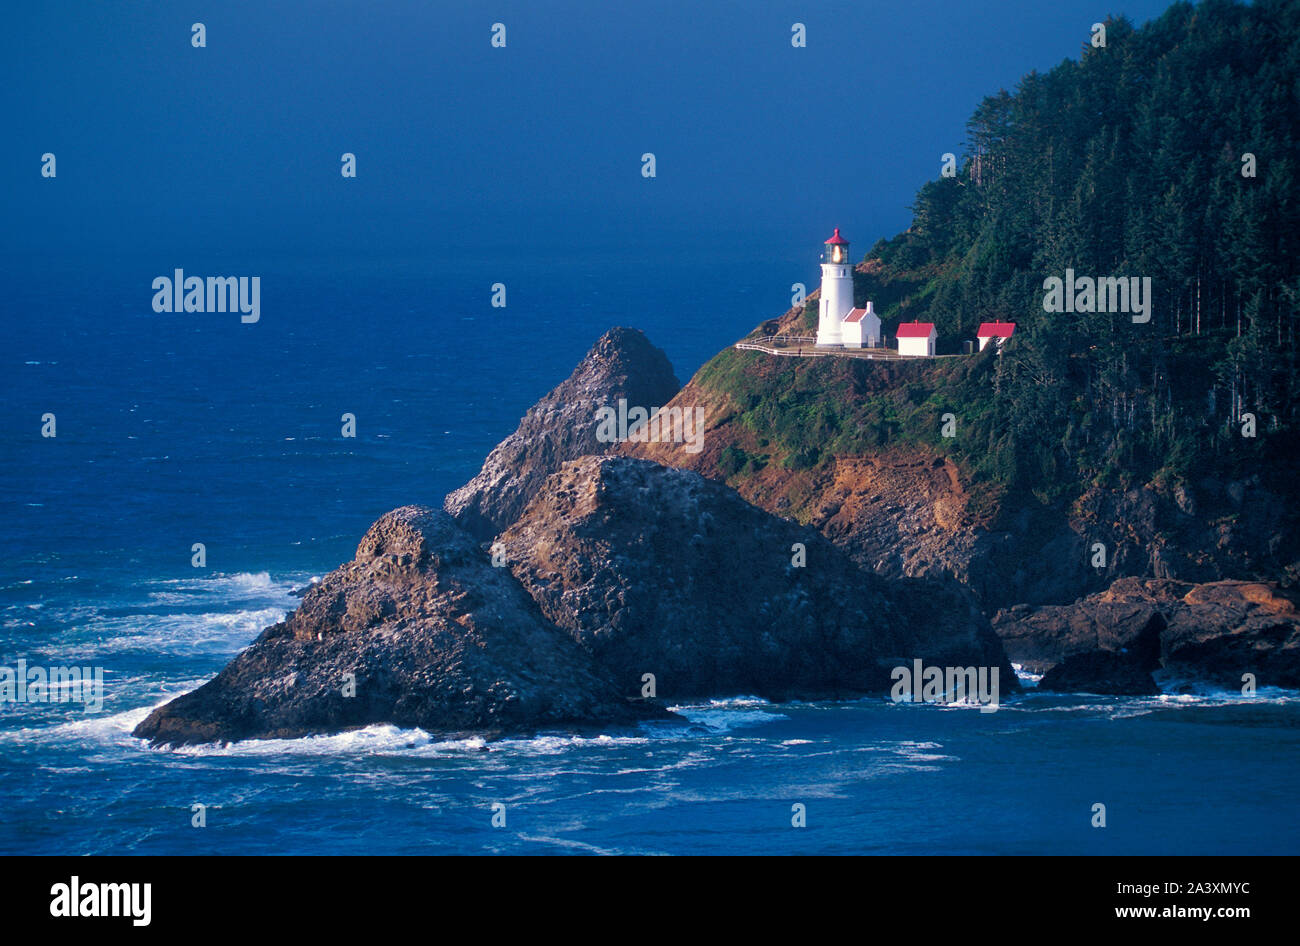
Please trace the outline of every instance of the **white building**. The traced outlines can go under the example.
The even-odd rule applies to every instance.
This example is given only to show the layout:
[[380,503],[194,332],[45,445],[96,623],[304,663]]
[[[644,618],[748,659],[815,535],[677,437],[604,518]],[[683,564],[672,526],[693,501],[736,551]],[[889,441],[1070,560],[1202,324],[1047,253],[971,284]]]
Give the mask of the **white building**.
[[911,323],[901,323],[897,330],[898,350],[900,355],[924,357],[934,356],[937,337],[937,332],[933,323],[922,323],[915,321]]
[[1015,324],[1008,322],[985,322],[980,325],[977,334],[980,352],[984,349],[991,340],[996,339],[998,347],[1011,337],[1015,329]]
[[842,322],[853,308],[853,283],[848,241],[841,237],[839,229],[835,228],[833,236],[825,242],[821,265],[822,277],[820,296],[819,317],[816,345],[820,347],[839,347],[843,346]]
[[855,308],[850,311],[841,324],[842,344],[847,348],[876,347],[880,344],[881,332],[881,321],[874,311],[873,303],[869,300],[865,308]]

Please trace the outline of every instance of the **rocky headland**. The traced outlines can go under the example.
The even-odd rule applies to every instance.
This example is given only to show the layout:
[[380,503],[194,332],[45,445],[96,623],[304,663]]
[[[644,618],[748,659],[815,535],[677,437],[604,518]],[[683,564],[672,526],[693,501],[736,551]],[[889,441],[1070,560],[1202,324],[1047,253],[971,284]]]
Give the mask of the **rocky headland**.
[[[1290,560],[1289,519],[1266,514],[1273,495],[1256,483],[1247,517],[1198,517],[1195,497],[1145,488],[1089,492],[1071,504],[1028,503],[979,484],[959,463],[921,445],[870,447],[819,457],[781,456],[779,436],[762,433],[818,417],[818,402],[903,384],[911,367],[836,358],[804,361],[725,351],[682,389],[665,355],[636,330],[618,328],[602,337],[569,377],[534,406],[468,484],[447,496],[443,510],[411,505],[386,514],[363,536],[354,558],[305,591],[299,609],[264,632],[211,681],[151,712],[134,733],[159,745],[303,736],[387,723],[453,736],[603,730],[674,718],[663,701],[752,694],[776,700],[845,698],[888,693],[891,669],[918,659],[929,665],[999,667],[1004,694],[1017,688],[1010,660],[1043,675],[1042,688],[1125,694],[1158,693],[1158,671],[1239,687],[1242,673],[1255,673],[1260,686],[1300,686],[1300,626],[1294,593],[1275,580],[1226,581],[1221,572]],[[704,409],[704,450],[688,452],[681,443],[603,443],[596,438],[595,411],[618,402]],[[1104,569],[1087,567],[1087,545],[1103,534],[1115,552]],[[1241,484],[1209,484],[1231,501]],[[799,416],[782,415],[791,395]],[[1159,536],[1144,552],[1145,532]]]

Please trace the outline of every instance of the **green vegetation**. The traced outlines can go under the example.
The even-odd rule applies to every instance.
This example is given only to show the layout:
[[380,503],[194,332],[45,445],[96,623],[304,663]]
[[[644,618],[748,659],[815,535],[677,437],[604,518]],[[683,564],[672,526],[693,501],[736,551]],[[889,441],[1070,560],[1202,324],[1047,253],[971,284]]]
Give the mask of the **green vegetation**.
[[[869,453],[887,444],[923,443],[956,459],[978,479],[1051,499],[1076,494],[1088,485],[1171,484],[1197,474],[1276,471],[1287,438],[1296,436],[1297,372],[1295,334],[1300,295],[1300,106],[1300,3],[1266,0],[1250,5],[1212,0],[1196,5],[1178,4],[1138,31],[1126,19],[1107,20],[1107,44],[983,101],[968,124],[967,153],[958,176],[928,182],[919,192],[910,229],[873,247],[855,277],[858,300],[873,299],[884,320],[922,318],[938,323],[942,350],[956,351],[983,320],[1014,321],[1018,329],[1003,353],[907,365],[833,358],[801,360],[725,351],[702,369],[699,383],[729,395],[741,426],[770,441],[769,458],[787,469],[815,469],[836,455]],[[1152,277],[1152,321],[1136,325],[1128,313],[1049,313],[1042,310],[1044,280],[1070,269],[1080,276]],[[955,415],[958,437],[940,437],[940,414]],[[729,476],[754,468],[747,457],[731,456]],[[1257,418],[1256,438],[1240,435],[1245,412]],[[1242,175],[1245,153],[1255,155],[1256,177]]]

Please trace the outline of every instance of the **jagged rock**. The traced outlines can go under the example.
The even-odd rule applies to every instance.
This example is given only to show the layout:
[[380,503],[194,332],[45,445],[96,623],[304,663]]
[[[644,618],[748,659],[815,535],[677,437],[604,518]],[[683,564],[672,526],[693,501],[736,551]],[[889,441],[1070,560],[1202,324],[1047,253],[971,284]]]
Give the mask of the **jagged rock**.
[[[1137,579],[1121,579],[1108,591],[1065,606],[1037,606],[1020,605],[998,612],[993,619],[993,625],[1011,661],[1034,673],[1043,673],[1075,654],[1100,651],[1116,652],[1134,650],[1142,652],[1145,669],[1149,671],[1158,666],[1160,653],[1159,635],[1168,622],[1154,595],[1138,597],[1130,590],[1139,586]],[[1175,593],[1188,587],[1185,583],[1169,582]]]
[[681,387],[665,354],[636,329],[618,327],[603,335],[566,381],[551,391],[527,412],[516,430],[491,452],[480,471],[469,483],[448,495],[443,506],[466,529],[483,541],[496,535],[516,520],[545,478],[558,470],[563,462],[585,456],[606,453],[613,445],[596,440],[596,409],[616,406],[619,398],[648,411],[668,403]]
[[[544,619],[505,569],[492,567],[484,551],[443,512],[410,505],[386,514],[367,531],[354,558],[308,589],[299,608],[284,622],[269,628],[210,682],[153,711],[135,730],[135,735],[159,744],[182,744],[329,733],[379,723],[416,727],[445,735],[526,733],[555,727],[567,730],[624,725],[666,715],[662,708],[623,699],[581,646]],[[355,697],[343,695],[350,674],[355,676]]]
[[[927,586],[893,585],[856,567],[843,552],[811,530],[757,509],[730,489],[690,472],[625,457],[591,457],[569,463],[549,480],[519,520],[500,537],[510,569],[550,619],[576,636],[628,695],[641,692],[643,674],[654,674],[659,697],[676,698],[752,694],[775,699],[830,697],[887,691],[890,669],[915,658],[943,666],[1000,666],[1005,689],[1014,688],[1014,676],[991,629],[973,606]],[[805,545],[806,566],[792,565],[795,542]]]

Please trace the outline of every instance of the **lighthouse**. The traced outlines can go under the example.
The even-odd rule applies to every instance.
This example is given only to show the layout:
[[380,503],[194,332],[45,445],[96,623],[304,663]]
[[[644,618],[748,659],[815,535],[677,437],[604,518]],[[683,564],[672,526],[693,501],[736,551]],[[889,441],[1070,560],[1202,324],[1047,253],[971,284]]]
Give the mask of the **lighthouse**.
[[835,228],[834,234],[825,242],[821,266],[822,271],[817,346],[842,347],[841,323],[853,308],[853,281],[848,252],[849,244],[840,234],[839,228]]

